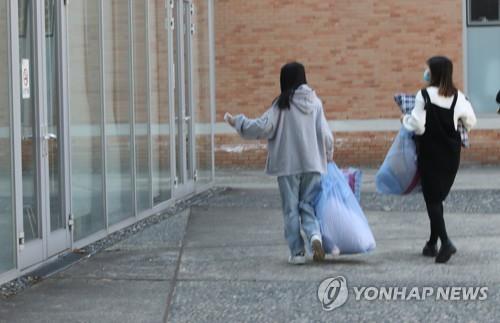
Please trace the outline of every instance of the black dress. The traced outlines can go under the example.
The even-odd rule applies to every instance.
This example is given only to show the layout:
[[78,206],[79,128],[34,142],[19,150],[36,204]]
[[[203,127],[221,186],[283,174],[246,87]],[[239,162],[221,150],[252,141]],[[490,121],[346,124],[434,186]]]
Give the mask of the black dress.
[[458,92],[454,97],[452,105],[450,109],[440,107],[432,103],[426,89],[422,89],[422,93],[425,102],[426,118],[426,123],[424,135],[416,136],[418,153],[418,164],[424,198],[427,203],[439,203],[444,201],[449,193],[455,179],[460,164],[461,142],[461,138],[459,132],[455,129],[454,120],[454,112],[458,97]]

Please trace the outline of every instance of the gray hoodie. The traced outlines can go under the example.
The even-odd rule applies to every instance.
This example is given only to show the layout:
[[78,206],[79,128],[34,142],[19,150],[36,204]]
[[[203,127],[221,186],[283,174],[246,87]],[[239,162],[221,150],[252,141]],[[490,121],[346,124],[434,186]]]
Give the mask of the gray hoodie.
[[324,114],[322,103],[313,90],[307,85],[302,85],[295,92],[289,109],[282,110],[275,104],[258,119],[249,119],[242,115],[235,116],[235,128],[244,139],[268,139],[268,154],[266,166],[267,175],[280,176],[293,175],[310,172],[327,173],[327,161],[332,160],[333,150],[333,136]]

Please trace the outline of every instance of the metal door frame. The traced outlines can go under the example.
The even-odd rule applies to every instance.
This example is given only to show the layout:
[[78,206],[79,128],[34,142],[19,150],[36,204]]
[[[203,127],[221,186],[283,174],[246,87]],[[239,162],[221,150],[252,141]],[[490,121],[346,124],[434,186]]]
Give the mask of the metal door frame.
[[[32,21],[33,27],[33,46],[34,50],[33,65],[33,75],[30,75],[30,84],[33,88],[33,99],[35,106],[35,112],[33,142],[36,147],[35,165],[38,177],[36,184],[37,211],[40,222],[40,238],[29,242],[24,242],[22,171],[22,146],[18,144],[22,141],[21,128],[20,95],[19,60],[18,0],[10,0],[11,52],[13,75],[12,79],[13,111],[12,123],[14,145],[15,201],[18,255],[18,267],[21,271],[41,263],[45,260],[69,248],[71,241],[67,225],[63,229],[50,233],[50,198],[48,153],[45,157],[43,152],[48,152],[48,143],[46,137],[48,133],[48,109],[46,101],[46,84],[45,21],[45,1],[33,1]],[[57,2],[57,16],[53,18],[59,23],[55,32],[60,45],[58,49],[58,79],[60,110],[59,127],[62,138],[59,138],[59,158],[61,175],[60,177],[61,211],[66,217],[65,223],[67,224],[68,209],[67,188],[68,177],[67,130],[67,103],[65,83],[66,67],[65,62],[63,24],[64,23],[62,2]]]
[[7,0],[7,20],[8,44],[9,78],[8,86],[9,104],[11,106],[10,117],[10,130],[11,136],[10,140],[11,156],[11,168],[12,172],[11,179],[11,195],[13,223],[12,227],[14,240],[13,245],[14,265],[11,270],[0,274],[0,283],[15,278],[18,274],[19,261],[20,257],[19,243],[20,235],[19,224],[22,219],[22,169],[18,166],[22,160],[21,147],[15,143],[19,143],[21,136],[21,131],[20,127],[15,127],[21,122],[20,111],[20,92],[19,88],[20,80],[20,70],[18,52],[18,26],[17,22],[18,12],[17,7],[18,5],[16,0]]
[[[46,248],[44,244],[45,233],[44,214],[44,207],[41,203],[44,192],[41,191],[44,174],[41,173],[43,168],[42,157],[41,123],[42,114],[40,106],[43,102],[41,86],[40,81],[43,72],[40,63],[41,59],[40,14],[40,2],[32,1],[32,16],[27,18],[31,19],[32,30],[26,30],[26,33],[32,32],[34,53],[30,63],[33,67],[33,75],[30,75],[30,85],[33,89],[32,94],[35,107],[35,113],[33,122],[32,144],[35,145],[34,167],[37,175],[35,189],[37,216],[39,220],[38,226],[41,234],[40,238],[29,242],[25,242],[24,237],[24,218],[23,189],[20,195],[21,201],[18,211],[19,218],[17,224],[19,235],[20,252],[18,265],[20,270],[41,262],[45,259]],[[15,146],[19,145],[20,149],[19,162],[16,162],[15,167],[20,169],[20,179],[22,188],[22,138],[21,135],[15,139]],[[17,51],[13,53],[13,59],[19,63],[20,59],[19,46],[19,33],[16,33],[14,41]],[[18,1],[15,1],[12,19],[11,24],[18,26]],[[21,115],[19,113],[19,118],[13,126],[21,131],[22,130]],[[21,106],[21,101],[19,101],[19,111]],[[13,86],[19,88],[19,84]]]
[[[174,83],[170,84],[172,89],[178,84],[170,97],[171,123],[171,128],[174,134],[171,138],[172,156],[172,169],[175,174],[173,193],[173,198],[179,198],[190,194],[195,191],[195,181],[196,175],[194,123],[195,118],[193,106],[193,95],[192,91],[193,87],[192,76],[192,36],[189,28],[184,28],[191,25],[191,13],[187,22],[184,21],[185,5],[194,6],[191,0],[174,0],[171,3],[171,8],[174,1],[176,5],[171,13],[174,23],[173,33],[176,32],[177,44],[172,39],[170,48],[173,71],[175,75]],[[186,147],[184,134],[186,125],[186,109],[188,109],[190,117],[188,132],[190,147]],[[177,46],[178,58],[174,63],[173,46]],[[180,168],[180,174],[177,174],[177,167],[178,153],[182,164]],[[190,33],[188,45],[186,44],[184,34],[186,32]],[[179,109],[179,119],[175,120],[176,109]],[[175,107],[175,95],[178,99],[179,107]],[[186,53],[186,49],[188,52],[189,62],[185,61]],[[179,152],[176,151],[176,144],[179,144]],[[176,66],[178,66],[177,70],[183,72],[175,73]],[[188,84],[189,89],[186,89],[186,76]],[[178,130],[176,137],[175,132],[176,125]],[[188,173],[190,168],[191,174]]]
[[[59,206],[64,217],[64,228],[51,233],[50,228],[50,205],[48,205],[46,216],[47,232],[47,248],[48,258],[71,247],[71,227],[68,227],[68,219],[70,211],[70,205],[71,197],[70,192],[69,149],[69,112],[68,105],[67,68],[66,5],[64,1],[56,1],[56,21],[57,25],[54,31],[58,46],[56,54],[58,67],[57,70],[57,82],[59,90],[59,132],[58,145],[59,149],[58,156],[60,168],[59,191],[61,202]],[[49,182],[49,170],[47,166],[47,179],[46,192],[50,195]],[[43,48],[42,50],[45,54],[45,37],[43,37]],[[48,106],[43,109],[46,114],[48,111]],[[46,19],[41,19],[43,24]],[[45,74],[48,70],[44,67]],[[45,58],[42,64],[46,64]],[[51,196],[47,196],[47,202]],[[46,99],[43,103],[46,105]],[[47,93],[46,89],[43,93]]]

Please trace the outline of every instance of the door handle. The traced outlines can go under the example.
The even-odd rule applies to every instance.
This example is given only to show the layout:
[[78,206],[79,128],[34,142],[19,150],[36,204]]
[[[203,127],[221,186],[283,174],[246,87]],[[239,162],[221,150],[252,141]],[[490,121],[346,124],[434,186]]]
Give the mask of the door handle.
[[49,141],[52,140],[57,140],[57,135],[52,133],[47,133],[47,134],[43,136],[44,142],[42,146],[42,153],[43,157],[47,157],[49,153]]
[[52,133],[49,133],[45,135],[44,138],[46,140],[55,140],[57,139],[57,135]]

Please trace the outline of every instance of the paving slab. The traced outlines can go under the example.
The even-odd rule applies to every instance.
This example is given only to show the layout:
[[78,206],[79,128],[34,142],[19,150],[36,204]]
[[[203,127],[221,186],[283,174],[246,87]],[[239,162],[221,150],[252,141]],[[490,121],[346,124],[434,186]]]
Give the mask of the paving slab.
[[[419,213],[406,213],[368,212],[367,215],[378,246],[374,252],[364,255],[344,255],[333,259],[324,264],[310,264],[299,267],[289,266],[286,262],[289,252],[283,237],[283,225],[279,210],[260,210],[257,214],[248,209],[218,208],[203,210],[194,208],[192,211],[180,268],[179,279],[204,280],[236,279],[251,280],[309,280],[334,274],[347,274],[366,283],[374,279],[390,281],[408,281],[415,277],[428,283],[436,283],[448,280],[452,282],[500,282],[500,276],[495,274],[500,266],[500,254],[495,246],[500,236],[500,217],[492,215],[450,214],[447,217],[448,230],[459,251],[447,266],[434,265],[433,259],[423,258],[420,253],[429,233],[429,227],[427,215]],[[267,234],[260,234],[258,229],[265,232]]]
[[76,278],[117,279],[160,280],[169,280],[173,278],[176,267],[179,251],[170,250],[166,251],[156,250],[108,250],[101,252],[71,268],[58,274],[55,278]]
[[0,302],[0,322],[4,323],[41,322],[46,323],[89,322],[114,322],[118,323],[157,322],[162,322],[168,293],[171,286],[170,281],[161,281],[97,279],[82,279],[64,278],[62,279],[50,279],[35,286],[31,289],[12,298]]
[[0,300],[0,322],[120,322],[163,322],[169,296],[174,285],[175,275],[183,238],[189,216],[189,210],[172,216],[161,222],[139,232],[125,240],[106,249],[86,259],[40,283],[12,298]]
[[[268,245],[284,243],[283,230],[283,219],[281,210],[272,208],[264,209],[236,208],[231,206],[226,208],[222,207],[217,207],[205,209],[193,208],[189,226],[186,233],[185,245],[187,249],[197,247],[237,246]],[[367,211],[366,216],[377,240],[382,239],[391,239],[398,240],[403,238],[411,238],[425,240],[429,234],[429,221],[426,213],[416,212],[378,212]],[[493,214],[446,213],[445,216],[447,227],[450,237],[460,236],[465,237],[476,237],[479,232],[482,237],[494,236],[500,236],[500,216]]]
[[182,280],[202,280],[211,281],[238,280],[261,281],[309,281],[317,285],[322,279],[343,275],[360,283],[369,284],[378,281],[387,284],[397,283],[402,284],[412,283],[417,284],[483,284],[500,283],[498,272],[500,265],[500,254],[492,248],[485,249],[484,246],[495,244],[496,237],[489,238],[457,238],[455,242],[459,251],[447,265],[434,264],[434,259],[423,257],[420,253],[422,246],[422,240],[408,239],[401,241],[379,240],[376,252],[364,255],[345,255],[329,259],[321,264],[315,263],[308,259],[308,264],[301,266],[291,266],[287,264],[288,249],[285,245],[240,247],[196,248],[184,250],[178,278]]
[[188,209],[180,213],[172,216],[156,225],[149,227],[125,240],[114,245],[108,248],[108,250],[146,250],[171,248],[176,249],[180,248],[183,237],[185,232],[190,210]]
[[[298,281],[287,282],[281,281],[231,281],[182,281],[177,284],[174,301],[169,318],[169,322],[203,323],[218,322],[353,322],[497,322],[500,312],[498,305],[500,301],[500,297],[497,292],[491,293],[486,301],[465,302],[449,301],[437,301],[430,299],[422,301],[356,301],[353,293],[349,297],[347,303],[332,312],[323,311],[320,303],[317,298],[317,285],[310,282]],[[492,285],[491,289],[498,292],[500,285]],[[378,282],[372,282],[376,286]]]
[[190,223],[186,233],[185,244],[186,248],[200,246],[204,247],[209,246],[217,246],[237,243],[240,244],[257,245],[267,241],[268,244],[283,242],[283,230],[282,228],[283,218],[280,211],[275,209],[264,209],[254,210],[229,207],[230,208],[214,208],[202,209],[198,208],[192,209],[191,214]]
[[[212,200],[202,203],[203,206],[214,207],[250,208],[257,212],[261,209],[268,209],[270,208],[281,209],[281,201],[278,189],[265,187],[246,189],[237,187],[228,189],[225,193],[215,197]],[[453,189],[444,204],[444,209],[446,213],[450,212],[457,213],[487,213],[500,215],[500,189],[463,190]],[[404,196],[392,196],[384,195],[374,192],[362,192],[361,197],[361,205],[364,210],[372,211],[395,212],[426,212],[426,207],[421,193]]]
[[[174,322],[291,322],[325,322],[329,321],[370,322],[474,321],[495,322],[500,312],[499,277],[500,253],[496,247],[500,238],[500,218],[497,214],[447,213],[446,218],[449,232],[459,251],[447,265],[435,264],[434,259],[423,257],[420,253],[429,232],[428,218],[424,212],[395,212],[367,211],[367,216],[377,241],[377,249],[369,254],[334,257],[320,264],[310,261],[304,266],[292,266],[287,264],[288,249],[283,238],[283,221],[280,209],[271,203],[278,192],[266,189],[258,189],[228,191],[225,196],[218,197],[212,207],[192,209],[173,300],[169,308],[169,321]],[[352,287],[371,287],[453,287],[488,287],[488,300],[462,302],[428,300],[422,301],[379,301],[355,300]],[[322,280],[340,275],[345,276],[351,289],[348,303],[333,312],[324,312],[317,297],[317,289]],[[234,194],[250,200],[245,206],[234,204]],[[250,204],[257,204],[262,207],[251,208]]]

